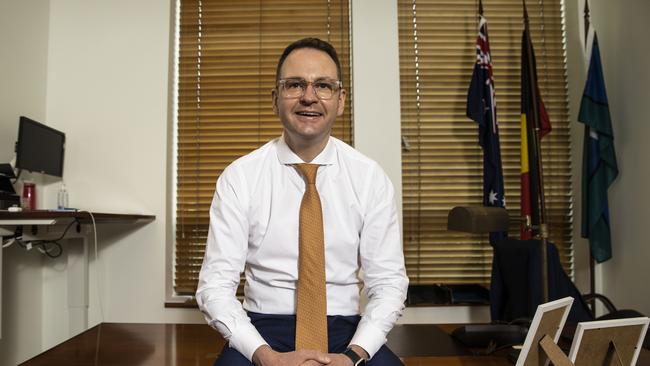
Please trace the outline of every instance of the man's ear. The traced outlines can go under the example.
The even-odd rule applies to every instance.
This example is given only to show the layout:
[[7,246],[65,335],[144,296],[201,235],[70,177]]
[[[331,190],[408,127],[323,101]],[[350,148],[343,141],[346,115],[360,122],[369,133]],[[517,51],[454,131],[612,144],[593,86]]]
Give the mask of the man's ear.
[[277,107],[278,100],[278,96],[277,89],[273,88],[271,92],[272,98],[272,105],[273,111],[277,116],[278,114],[278,105]]
[[344,115],[343,114],[345,107],[346,94],[346,90],[342,88],[339,92],[338,100],[337,115],[338,116]]

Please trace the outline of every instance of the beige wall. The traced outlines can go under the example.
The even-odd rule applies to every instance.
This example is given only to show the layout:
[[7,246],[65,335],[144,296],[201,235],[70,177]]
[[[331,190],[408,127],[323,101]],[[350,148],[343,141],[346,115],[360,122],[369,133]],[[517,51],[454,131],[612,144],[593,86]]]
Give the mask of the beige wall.
[[[128,1],[102,1],[69,0],[52,2],[50,20],[50,43],[48,67],[48,98],[47,117],[51,124],[67,133],[66,173],[64,177],[70,193],[70,206],[100,212],[142,213],[156,215],[156,221],[145,225],[113,227],[100,228],[99,265],[93,260],[90,266],[90,324],[101,322],[201,322],[198,310],[164,309],[166,285],[165,276],[167,192],[168,108],[170,70],[169,65],[172,6],[170,0]],[[52,285],[46,284],[43,297],[53,302],[46,309],[63,308],[67,304],[56,296],[64,284],[53,267],[46,271]],[[44,335],[44,344],[53,344],[61,339],[62,333],[55,331]],[[58,185],[51,185],[46,193],[54,207]],[[45,325],[43,329],[57,329],[57,323]]]
[[[32,0],[22,1],[0,0],[0,46],[2,50],[0,58],[0,163],[9,162],[13,157],[13,150],[17,135],[18,119],[19,115],[26,115],[38,120],[43,120],[46,113],[46,75],[47,65],[49,0]],[[0,267],[2,271],[1,315],[2,337],[0,341],[0,365],[14,365],[28,357],[41,348],[41,307],[42,295],[41,266],[42,260],[41,255],[34,252],[27,253],[14,246],[4,250]]]
[[396,1],[359,0],[352,2],[352,14],[353,36],[352,42],[353,58],[352,72],[354,88],[354,141],[355,147],[381,164],[393,183],[397,195],[398,207],[401,207],[402,185],[401,169],[400,110],[399,61],[397,9]]
[[0,90],[0,163],[8,162],[13,156],[14,143],[17,135],[18,119],[19,115],[26,115],[36,119],[41,119],[45,118],[47,54],[48,40],[48,18],[49,0],[32,0],[22,1],[0,0],[0,45],[2,45],[2,54],[0,72],[1,85]]

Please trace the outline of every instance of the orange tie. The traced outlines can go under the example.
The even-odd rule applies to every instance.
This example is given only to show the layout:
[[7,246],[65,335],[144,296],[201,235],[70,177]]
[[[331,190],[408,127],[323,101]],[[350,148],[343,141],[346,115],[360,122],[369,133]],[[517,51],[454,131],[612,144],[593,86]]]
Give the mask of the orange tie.
[[317,172],[319,165],[313,164],[300,164],[296,166],[302,174],[306,182],[306,186],[300,208],[299,229],[299,251],[296,322],[296,350],[303,349],[311,349],[323,352],[328,352],[327,315],[327,305],[325,279],[325,265],[323,224],[321,202],[315,185]]

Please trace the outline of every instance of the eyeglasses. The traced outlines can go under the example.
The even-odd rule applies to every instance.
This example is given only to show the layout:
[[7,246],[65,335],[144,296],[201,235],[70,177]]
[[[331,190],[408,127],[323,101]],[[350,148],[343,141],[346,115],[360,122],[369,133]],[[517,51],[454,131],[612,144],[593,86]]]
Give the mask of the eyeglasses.
[[304,96],[308,86],[311,85],[317,97],[322,100],[330,100],[342,87],[342,83],[340,80],[320,79],[313,81],[307,81],[301,78],[290,78],[286,79],[282,79],[278,81],[278,89],[281,96],[288,99],[300,98]]

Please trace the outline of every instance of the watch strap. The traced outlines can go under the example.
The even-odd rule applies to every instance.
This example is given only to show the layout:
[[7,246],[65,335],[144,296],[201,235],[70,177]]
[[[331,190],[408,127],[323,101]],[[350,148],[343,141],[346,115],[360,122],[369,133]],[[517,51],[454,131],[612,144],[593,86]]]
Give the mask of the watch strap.
[[352,360],[354,366],[364,366],[366,363],[364,358],[358,355],[355,351],[348,347],[343,353],[345,355]]

